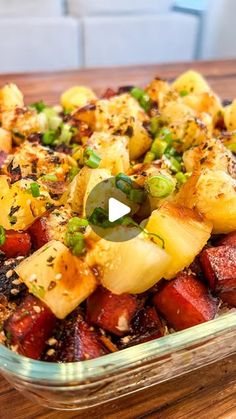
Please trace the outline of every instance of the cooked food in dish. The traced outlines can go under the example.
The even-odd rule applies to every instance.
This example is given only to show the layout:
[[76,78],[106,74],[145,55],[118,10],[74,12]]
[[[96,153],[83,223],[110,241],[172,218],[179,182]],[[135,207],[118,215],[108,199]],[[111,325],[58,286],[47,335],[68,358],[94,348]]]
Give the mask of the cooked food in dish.
[[[189,70],[172,83],[156,78],[144,89],[131,86],[118,88],[117,92],[109,88],[100,99],[90,88],[77,86],[63,93],[60,106],[50,107],[41,101],[25,107],[23,95],[15,85],[9,84],[1,89],[0,96],[0,342],[19,354],[32,358],[52,362],[72,362],[94,358],[141,343],[214,319],[223,310],[236,308],[236,100],[225,107],[200,74]],[[130,213],[111,222],[106,202],[102,208],[94,199],[88,213],[88,203],[91,192],[103,181],[107,185],[112,178],[111,189],[118,191],[130,204]],[[128,237],[125,241],[113,239],[118,234]],[[104,237],[103,232],[110,232],[109,240]],[[104,194],[109,195],[110,191],[108,185]]]

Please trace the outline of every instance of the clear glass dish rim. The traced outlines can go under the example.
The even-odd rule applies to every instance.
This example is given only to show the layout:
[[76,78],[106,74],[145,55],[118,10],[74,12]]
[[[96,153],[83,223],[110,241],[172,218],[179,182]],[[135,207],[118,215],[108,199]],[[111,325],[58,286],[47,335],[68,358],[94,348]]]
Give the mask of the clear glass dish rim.
[[29,359],[14,352],[0,344],[0,371],[12,374],[23,380],[43,383],[44,381],[48,385],[66,385],[80,382],[91,381],[96,381],[112,374],[117,374],[123,371],[142,364],[142,362],[182,350],[186,350],[193,345],[206,341],[218,335],[222,335],[235,328],[236,330],[236,311],[223,315],[213,320],[185,330],[168,335],[158,339],[134,346],[105,356],[90,360],[64,364],[51,363]]

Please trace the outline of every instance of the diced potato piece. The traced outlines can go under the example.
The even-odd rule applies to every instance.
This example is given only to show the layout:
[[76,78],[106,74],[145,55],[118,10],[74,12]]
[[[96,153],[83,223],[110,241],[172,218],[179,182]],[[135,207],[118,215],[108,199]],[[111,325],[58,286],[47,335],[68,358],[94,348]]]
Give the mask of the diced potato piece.
[[12,149],[12,137],[10,132],[0,127],[0,151],[3,151],[9,154],[11,153]]
[[208,84],[201,74],[195,71],[191,70],[184,72],[181,76],[180,76],[173,82],[172,87],[178,91],[178,92],[199,93],[209,92],[210,88]]
[[[101,282],[104,287],[116,294],[129,293],[134,294],[143,292],[150,288],[162,278],[167,269],[168,265],[171,261],[170,257],[165,251],[155,244],[148,240],[138,236],[127,241],[121,242],[109,241],[102,239],[98,241],[92,250],[88,252],[86,259],[87,263],[91,266],[97,266],[101,267]],[[117,230],[117,234],[121,234],[121,227]],[[128,231],[123,231],[127,238]]]
[[81,108],[85,106],[92,101],[96,100],[96,96],[94,92],[90,89],[86,87],[82,86],[76,86],[67,90],[62,94],[61,99],[61,104],[63,108],[69,111],[73,111],[74,109]]
[[53,240],[45,245],[28,258],[26,259],[17,266],[16,271],[19,276],[27,286],[30,292],[44,302],[59,319],[63,319],[71,312],[95,290],[97,284],[95,277],[85,262],[74,256],[70,253],[69,249],[60,242]]
[[118,96],[113,97],[109,100],[104,99],[97,102],[95,114],[96,124],[96,131],[110,132],[114,135],[125,135],[129,137],[129,151],[131,160],[136,159],[143,155],[150,147],[151,143],[151,139],[147,131],[144,127],[143,123],[149,121],[148,116],[140,106],[137,101],[128,94],[123,94]]
[[129,150],[128,137],[124,136],[117,136],[106,133],[95,132],[88,140],[88,146],[94,149],[98,155],[101,159],[99,166],[100,169],[106,169],[110,170],[112,175],[116,175],[122,172],[122,173],[126,172],[129,168]]
[[33,181],[29,179],[24,179],[14,183],[10,188],[8,184],[6,176],[0,176],[0,200],[1,204],[0,219],[0,223],[5,229],[22,230],[26,230],[34,221],[37,218],[47,211],[46,207],[47,203],[51,202],[48,193],[42,187],[41,192],[44,193],[35,199],[29,191],[30,185]]
[[199,214],[194,211],[171,203],[166,203],[157,210],[154,211],[149,219],[146,230],[154,235],[150,237],[157,243],[161,242],[155,234],[159,236],[164,240],[165,246],[165,250],[172,258],[171,262],[164,274],[164,278],[171,279],[180,271],[191,264],[207,242],[210,236],[212,228],[212,223],[204,220]]
[[[85,215],[85,211],[87,199],[90,193],[95,186],[101,182],[111,177],[111,173],[107,170],[103,169],[91,169],[87,167],[83,167],[76,177],[72,181],[68,197],[68,202],[71,206],[72,210],[76,212],[81,215]],[[105,196],[104,199],[105,202]]]
[[232,104],[224,108],[224,120],[226,127],[228,131],[232,131],[236,130],[236,98],[232,103]]
[[21,108],[24,106],[24,102],[23,95],[16,85],[11,83],[12,84],[6,84],[0,91],[0,106],[2,110],[7,111],[15,109],[17,107]]
[[228,233],[236,230],[236,180],[222,170],[209,170],[207,169],[199,173],[197,172],[193,174],[181,189],[177,197],[179,203],[184,202],[185,205],[190,208],[195,208],[206,217],[205,218],[213,222],[213,233]]

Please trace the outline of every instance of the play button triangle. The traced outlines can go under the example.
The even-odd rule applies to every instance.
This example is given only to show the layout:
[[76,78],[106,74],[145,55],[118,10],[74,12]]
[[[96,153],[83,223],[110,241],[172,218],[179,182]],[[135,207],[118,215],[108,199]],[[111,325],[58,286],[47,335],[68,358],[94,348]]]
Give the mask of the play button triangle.
[[108,205],[108,217],[110,222],[112,222],[116,221],[131,212],[131,208],[114,198],[109,198]]

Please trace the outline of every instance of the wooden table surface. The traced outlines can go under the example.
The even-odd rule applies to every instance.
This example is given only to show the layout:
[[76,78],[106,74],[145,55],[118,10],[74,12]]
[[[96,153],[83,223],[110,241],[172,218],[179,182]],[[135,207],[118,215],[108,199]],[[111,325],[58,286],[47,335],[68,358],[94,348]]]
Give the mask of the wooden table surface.
[[[167,419],[171,418],[176,419],[236,419],[236,354],[224,360],[187,375],[140,392],[114,402],[109,403],[83,414],[76,412],[60,412],[42,408],[27,400],[13,389],[4,379],[0,378],[0,419],[33,419],[37,418],[50,419],[84,418],[105,419],[162,418]],[[26,103],[30,103],[41,99],[50,104],[57,103],[61,92],[71,86],[81,84],[91,86],[99,94],[108,87],[115,87],[123,85],[144,85],[156,76],[172,79],[182,72],[189,68],[194,68],[206,76],[214,90],[224,99],[231,99],[236,98],[236,61],[201,62],[188,64],[156,65],[109,69],[71,71],[58,73],[54,73],[11,75],[0,75],[0,85],[9,82],[15,82],[24,91]]]

